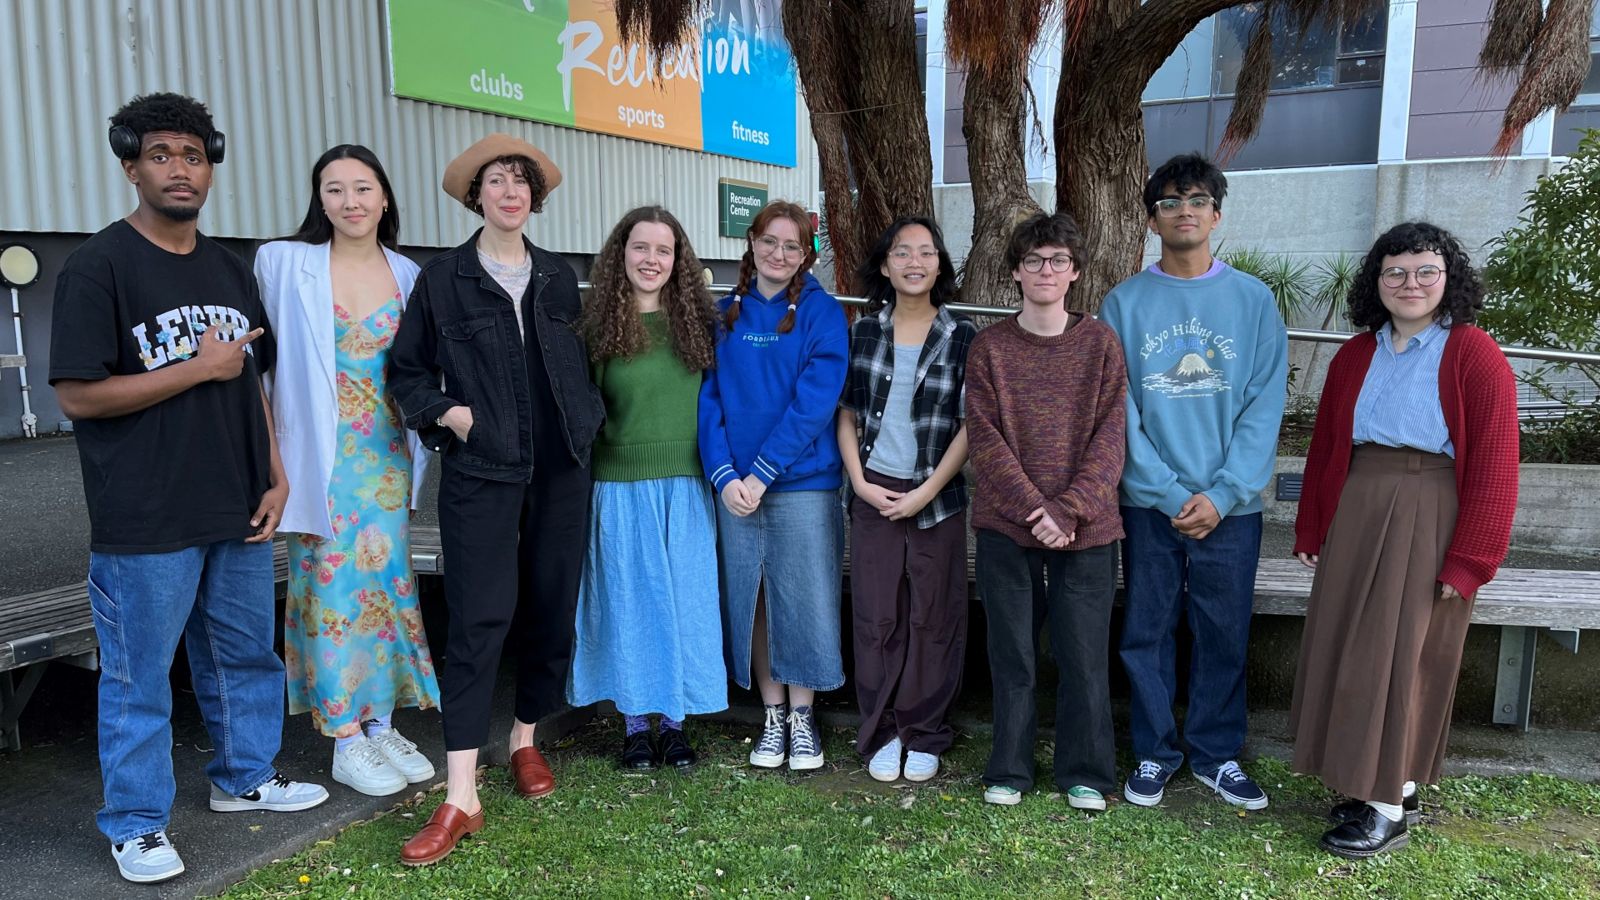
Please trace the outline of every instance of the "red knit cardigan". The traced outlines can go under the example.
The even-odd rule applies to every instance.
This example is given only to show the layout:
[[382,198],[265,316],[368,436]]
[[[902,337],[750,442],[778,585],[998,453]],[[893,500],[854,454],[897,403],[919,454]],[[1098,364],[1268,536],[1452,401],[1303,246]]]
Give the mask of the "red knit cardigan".
[[[1494,576],[1506,555],[1518,497],[1519,429],[1514,376],[1500,348],[1487,333],[1472,325],[1451,326],[1439,370],[1440,401],[1454,452],[1459,515],[1438,581],[1452,585],[1464,597],[1471,597]],[[1321,398],[1306,465],[1296,525],[1295,553],[1320,554],[1338,504],[1350,464],[1355,406],[1378,342],[1375,331],[1353,337],[1332,359]]]

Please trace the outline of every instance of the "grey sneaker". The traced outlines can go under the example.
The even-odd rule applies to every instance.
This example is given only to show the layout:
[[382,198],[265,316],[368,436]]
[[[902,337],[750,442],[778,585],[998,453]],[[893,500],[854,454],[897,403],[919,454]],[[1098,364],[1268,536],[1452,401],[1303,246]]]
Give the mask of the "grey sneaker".
[[814,713],[811,706],[802,706],[793,708],[788,717],[789,735],[788,766],[793,771],[813,770],[821,767],[824,763],[824,755],[816,729]]
[[381,732],[368,735],[368,739],[382,754],[391,766],[402,774],[409,783],[418,783],[432,779],[435,775],[435,767],[418,749],[415,743],[405,738],[395,728],[391,727]]
[[776,768],[782,766],[786,760],[787,744],[787,733],[785,721],[786,704],[765,706],[765,720],[761,735],[749,756],[750,765],[765,768]]
[[326,801],[329,796],[327,790],[320,785],[290,781],[280,774],[275,774],[272,779],[247,794],[235,798],[212,783],[209,804],[211,810],[217,812],[232,812],[256,810],[279,812],[293,812],[312,808]]
[[125,880],[136,883],[155,883],[173,878],[185,871],[184,864],[169,840],[165,831],[161,830],[143,835],[121,844],[112,844],[112,853],[121,875]]

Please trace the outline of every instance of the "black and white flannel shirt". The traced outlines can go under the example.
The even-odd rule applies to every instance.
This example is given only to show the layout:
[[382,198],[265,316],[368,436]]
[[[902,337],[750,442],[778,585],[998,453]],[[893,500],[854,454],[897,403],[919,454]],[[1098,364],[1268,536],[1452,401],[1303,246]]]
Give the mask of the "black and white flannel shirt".
[[[963,423],[964,415],[964,379],[968,351],[978,328],[968,319],[940,307],[919,356],[911,413],[917,449],[913,480],[920,483],[929,479]],[[877,440],[894,370],[893,307],[886,306],[878,312],[861,316],[851,328],[849,366],[842,404],[856,415],[860,460],[865,467]],[[964,509],[967,501],[964,478],[959,471],[940,493],[917,514],[916,525],[926,529]]]

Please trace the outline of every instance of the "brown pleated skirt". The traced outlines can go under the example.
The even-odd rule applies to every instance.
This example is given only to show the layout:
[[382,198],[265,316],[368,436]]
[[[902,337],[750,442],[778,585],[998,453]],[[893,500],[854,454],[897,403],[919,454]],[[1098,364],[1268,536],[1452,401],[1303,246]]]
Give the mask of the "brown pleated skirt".
[[1295,771],[1318,776],[1333,790],[1357,799],[1400,804],[1404,782],[1436,783],[1444,759],[1457,678],[1472,607],[1470,599],[1443,600],[1436,580],[1453,534],[1457,511],[1454,463],[1448,456],[1364,444],[1356,448],[1315,576],[1301,648],[1291,714]]

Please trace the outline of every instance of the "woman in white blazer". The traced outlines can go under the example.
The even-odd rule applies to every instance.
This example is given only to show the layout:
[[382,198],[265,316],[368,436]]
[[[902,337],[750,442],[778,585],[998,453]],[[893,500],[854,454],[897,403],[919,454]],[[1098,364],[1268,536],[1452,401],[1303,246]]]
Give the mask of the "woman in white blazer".
[[381,162],[364,146],[343,144],[326,151],[312,168],[310,209],[292,237],[263,245],[253,267],[280,352],[269,385],[278,441],[292,490],[279,531],[289,532],[290,578],[286,605],[285,648],[290,714],[311,711],[314,726],[335,740],[332,777],[364,794],[387,795],[433,777],[434,767],[390,722],[396,707],[437,708],[439,690],[421,618],[409,551],[409,517],[419,498],[427,460],[415,433],[404,429],[387,385],[388,352],[419,267],[396,251],[399,209]]

